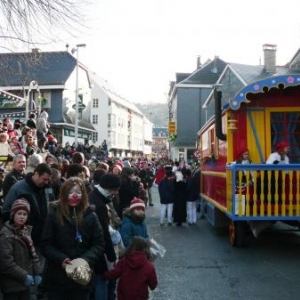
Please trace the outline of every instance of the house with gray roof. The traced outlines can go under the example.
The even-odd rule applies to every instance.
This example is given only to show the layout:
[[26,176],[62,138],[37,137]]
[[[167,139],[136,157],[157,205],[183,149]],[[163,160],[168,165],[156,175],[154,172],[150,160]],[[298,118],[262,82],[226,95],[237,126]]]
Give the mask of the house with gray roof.
[[[292,58],[291,62],[284,66],[276,66],[276,52],[277,50],[275,45],[267,44],[263,45],[264,57],[264,65],[249,65],[234,63],[228,63],[216,83],[217,88],[222,91],[222,106],[229,102],[229,100],[234,98],[238,92],[250,84],[250,83],[265,79],[275,75],[281,75],[294,74],[297,68],[299,72],[299,68],[300,55],[298,50],[296,55]],[[214,92],[212,89],[202,107],[204,114],[206,118],[205,122],[214,116]]]
[[[75,128],[75,109],[76,87],[76,72],[77,60],[68,51],[52,52],[42,52],[37,49],[33,49],[32,52],[20,53],[0,53],[0,88],[17,96],[25,98],[28,105],[26,108],[26,103],[21,106],[16,107],[13,105],[4,107],[0,102],[0,117],[5,115],[9,116],[13,119],[16,117],[24,121],[30,110],[38,113],[45,109],[49,115],[50,130],[53,132],[59,143],[74,142]],[[95,130],[90,121],[90,111],[91,87],[89,75],[87,68],[78,61],[78,84],[79,102],[78,141],[83,143],[85,139],[90,139]]]
[[226,63],[218,57],[215,57],[212,61],[208,61],[202,65],[201,65],[198,59],[197,69],[194,72],[189,74],[183,73],[176,74],[176,81],[170,83],[168,106],[169,106],[169,121],[174,121],[176,124],[176,134],[173,135],[169,135],[170,147],[170,158],[174,160],[188,160],[193,159],[193,154],[196,148],[196,139],[199,128],[205,123],[206,118],[205,111],[201,109],[204,103],[226,67]]
[[222,90],[222,105],[223,107],[241,91],[250,84],[257,81],[269,78],[276,75],[281,75],[298,74],[300,71],[300,49],[294,56],[287,65],[281,66],[276,65],[276,45],[266,44],[263,45],[264,59],[264,63],[259,65],[250,65],[235,63],[226,63],[217,58],[197,68],[197,70],[179,82],[172,82],[170,86],[169,99],[169,104],[170,120],[176,121],[177,133],[171,145],[171,158],[181,159],[179,158],[189,159],[197,141],[197,135],[195,135],[195,129],[198,121],[198,131],[210,119],[214,117],[215,112],[214,89]]

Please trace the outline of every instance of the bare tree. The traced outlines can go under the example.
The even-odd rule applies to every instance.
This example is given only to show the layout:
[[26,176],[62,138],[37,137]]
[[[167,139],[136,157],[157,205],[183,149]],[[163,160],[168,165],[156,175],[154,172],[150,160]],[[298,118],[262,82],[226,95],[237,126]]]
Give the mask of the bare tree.
[[56,29],[60,29],[71,34],[74,29],[78,32],[79,27],[82,27],[84,23],[84,18],[83,11],[87,4],[93,1],[81,0],[0,0],[0,39],[8,43],[1,43],[0,48],[11,51],[12,46],[15,43],[24,43],[38,45],[49,43],[57,40],[57,36],[50,34]]

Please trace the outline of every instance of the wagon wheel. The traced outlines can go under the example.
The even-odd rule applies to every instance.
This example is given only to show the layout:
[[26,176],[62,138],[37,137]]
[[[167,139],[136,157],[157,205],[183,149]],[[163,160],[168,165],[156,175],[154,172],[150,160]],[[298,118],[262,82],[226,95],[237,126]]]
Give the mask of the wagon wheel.
[[234,246],[239,247],[244,245],[246,232],[246,226],[244,222],[237,222],[230,220],[229,225],[229,241],[232,246]]

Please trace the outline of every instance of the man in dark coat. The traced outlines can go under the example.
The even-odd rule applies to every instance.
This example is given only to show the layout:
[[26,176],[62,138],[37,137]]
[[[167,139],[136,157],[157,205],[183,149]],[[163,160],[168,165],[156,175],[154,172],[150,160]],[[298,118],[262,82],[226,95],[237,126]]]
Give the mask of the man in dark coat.
[[[89,193],[89,197],[90,205],[95,207],[95,211],[97,215],[103,230],[104,237],[105,243],[105,250],[104,252],[109,262],[116,262],[116,256],[111,238],[109,231],[109,221],[108,210],[107,205],[112,203],[112,197],[117,194],[120,186],[120,180],[118,176],[108,173],[103,175],[103,173],[98,170],[94,172],[94,187],[93,191]],[[96,299],[103,299],[107,293],[107,287],[106,282],[103,277],[103,274],[108,270],[106,260],[103,254],[100,259],[97,261],[95,269],[96,275]]]
[[47,213],[48,209],[48,205],[46,200],[45,189],[46,186],[49,182],[52,172],[50,167],[47,163],[43,163],[38,165],[35,169],[33,173],[28,173],[24,179],[14,184],[9,191],[4,200],[3,209],[3,215],[4,221],[9,220],[10,214],[10,210],[12,205],[15,200],[21,198],[25,198],[29,202],[31,209],[31,213],[28,220],[29,225],[33,226],[32,237],[35,246],[38,248],[41,236],[44,223]]
[[5,198],[11,187],[17,182],[25,178],[26,160],[25,156],[21,154],[20,155],[16,155],[13,160],[13,170],[6,175],[4,180],[3,183],[3,198]]

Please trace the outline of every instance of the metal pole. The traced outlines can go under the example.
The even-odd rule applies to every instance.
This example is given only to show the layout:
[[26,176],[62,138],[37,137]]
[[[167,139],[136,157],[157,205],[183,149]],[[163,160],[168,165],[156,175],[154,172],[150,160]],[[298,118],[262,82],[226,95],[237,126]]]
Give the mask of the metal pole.
[[78,61],[78,55],[79,49],[77,46],[76,55],[76,82],[75,105],[75,145],[76,149],[78,145],[78,68],[79,70]]
[[79,53],[79,49],[80,47],[84,47],[87,45],[85,44],[78,44],[77,46],[76,44],[76,49],[73,50],[76,51],[76,89],[75,98],[76,96],[75,103],[75,140],[75,147],[79,146],[78,145],[78,86],[79,82],[78,84],[79,77],[78,79],[79,65],[78,61]]
[[30,94],[31,91],[36,85],[39,93],[39,89],[37,81],[33,80],[32,80],[29,85],[26,102],[26,106],[25,113],[26,120],[30,119],[29,118],[29,110]]

